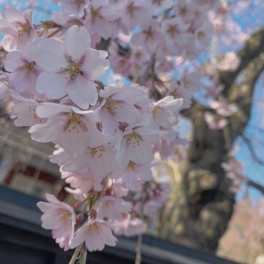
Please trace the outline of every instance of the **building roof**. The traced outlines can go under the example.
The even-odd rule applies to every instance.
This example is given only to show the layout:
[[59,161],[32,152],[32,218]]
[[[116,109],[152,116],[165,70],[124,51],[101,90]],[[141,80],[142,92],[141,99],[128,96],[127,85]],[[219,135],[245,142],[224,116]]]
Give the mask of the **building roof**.
[[[40,226],[40,213],[36,205],[38,199],[7,188],[0,186],[0,256],[3,263],[15,264],[19,258],[21,263],[34,264],[63,264],[69,261],[72,252],[68,252],[64,253],[55,243],[52,239],[49,231],[43,230]],[[189,248],[150,236],[144,234],[142,249],[142,264],[236,264],[234,262],[219,258],[212,254]],[[115,248],[107,247],[101,252],[89,253],[87,263],[100,264],[112,263],[115,264],[133,264],[135,255],[136,239],[132,239],[123,237],[118,237],[119,242]]]

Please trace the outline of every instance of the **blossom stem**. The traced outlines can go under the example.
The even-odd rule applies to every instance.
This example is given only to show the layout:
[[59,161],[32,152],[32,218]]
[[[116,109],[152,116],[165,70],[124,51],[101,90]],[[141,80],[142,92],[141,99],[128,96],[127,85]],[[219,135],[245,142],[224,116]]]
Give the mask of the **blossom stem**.
[[85,264],[86,263],[87,255],[87,249],[86,248],[82,248],[82,250],[80,254],[81,255],[79,261],[79,263],[77,264]]
[[81,248],[82,250],[83,244],[82,242],[75,250],[73,255],[69,263],[70,264],[75,264],[75,262],[77,259],[79,255]]
[[138,237],[137,243],[136,252],[135,264],[141,264],[141,253],[142,239],[142,235],[141,233]]

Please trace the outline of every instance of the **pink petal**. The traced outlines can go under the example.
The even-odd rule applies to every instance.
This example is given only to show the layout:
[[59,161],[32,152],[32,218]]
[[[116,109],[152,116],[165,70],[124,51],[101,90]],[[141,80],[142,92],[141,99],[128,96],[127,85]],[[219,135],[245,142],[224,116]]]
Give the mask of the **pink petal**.
[[53,103],[41,103],[36,109],[36,114],[41,118],[47,118],[53,115],[64,112],[64,113],[71,112],[71,108],[70,106]]
[[83,109],[87,109],[90,105],[95,105],[97,101],[98,97],[97,89],[96,88],[95,84],[91,81],[88,80],[81,76],[77,76],[73,81],[68,87],[67,91],[70,98],[73,102],[81,108]]
[[82,69],[87,73],[90,80],[95,80],[100,78],[105,74],[105,70],[109,67],[109,62],[106,58],[108,55],[109,54],[105,51],[90,49],[88,54],[87,55],[85,62],[82,66]]
[[51,39],[39,37],[35,42],[33,51],[33,55],[38,65],[45,70],[50,71],[57,71],[61,69],[61,67],[66,68],[66,61],[64,55],[64,51],[63,44],[58,41]]
[[84,55],[91,44],[90,42],[91,42],[89,34],[86,28],[82,27],[77,27],[79,26],[73,25],[67,32],[64,39],[64,46],[67,54],[71,56],[73,59],[77,59],[78,60]]
[[45,93],[48,99],[59,99],[66,95],[66,88],[68,81],[69,80],[65,79],[65,75],[61,73],[61,74],[52,73],[46,72],[42,72],[38,78],[37,81],[36,87],[37,91],[41,94]]

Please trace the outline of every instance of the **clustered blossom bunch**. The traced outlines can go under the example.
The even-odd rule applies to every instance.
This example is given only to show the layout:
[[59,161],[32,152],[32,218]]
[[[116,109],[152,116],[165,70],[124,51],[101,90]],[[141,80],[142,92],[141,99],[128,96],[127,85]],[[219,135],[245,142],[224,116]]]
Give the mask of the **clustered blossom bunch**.
[[217,112],[215,113],[217,114],[211,114],[213,113],[207,111],[205,112],[204,113],[204,118],[210,129],[214,130],[218,130],[222,129],[228,124],[228,120],[226,118],[230,117],[233,114],[238,110],[237,106],[234,104],[230,104],[225,100],[221,100],[223,101],[212,101],[210,104],[211,109]]
[[[143,220],[150,216],[167,201],[169,190],[167,186],[154,180],[151,168],[153,164],[154,152],[160,152],[163,158],[169,157],[173,152],[172,145],[184,142],[175,129],[179,122],[179,111],[190,106],[192,94],[201,89],[201,72],[195,70],[191,71],[181,66],[197,57],[208,45],[212,31],[207,13],[217,6],[218,0],[175,1],[169,0],[52,0],[62,7],[62,12],[54,14],[51,21],[44,21],[40,26],[32,23],[32,11],[27,10],[22,13],[14,8],[6,7],[0,21],[0,30],[4,35],[2,46],[8,52],[0,78],[1,82],[1,98],[11,97],[14,105],[12,115],[17,126],[29,126],[32,139],[39,142],[53,142],[57,148],[50,157],[51,162],[59,164],[61,171],[61,176],[69,186],[66,190],[76,198],[76,204],[70,204],[60,201],[51,194],[46,194],[47,202],[39,202],[38,206],[43,213],[41,220],[43,228],[52,230],[52,236],[63,250],[76,248],[78,254],[83,247],[89,251],[102,250],[105,245],[115,246],[117,240],[112,232],[129,236],[143,232],[146,226]],[[108,84],[103,77],[110,65],[114,72],[128,78],[131,84],[124,84],[121,79],[112,84]],[[95,49],[104,43],[107,38],[110,42],[108,51]],[[173,78],[175,66],[179,66],[178,79]],[[128,191],[132,191],[132,198],[128,200]]]
[[247,183],[248,179],[248,177],[247,176],[243,174],[243,163],[235,158],[234,156],[237,151],[237,149],[234,149],[230,151],[230,152],[227,156],[227,160],[221,164],[223,169],[224,169],[228,178],[232,181],[232,186],[231,184],[230,190],[235,193],[238,193],[241,189],[240,190],[241,185]]

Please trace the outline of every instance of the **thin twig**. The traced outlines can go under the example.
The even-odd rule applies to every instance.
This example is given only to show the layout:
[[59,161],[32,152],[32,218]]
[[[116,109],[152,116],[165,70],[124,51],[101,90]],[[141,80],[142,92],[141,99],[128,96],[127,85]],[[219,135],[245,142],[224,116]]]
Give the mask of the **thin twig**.
[[58,29],[53,32],[49,35],[48,34],[47,38],[50,38],[58,33],[61,29],[61,27],[58,28]]
[[144,81],[146,81],[147,80],[149,76],[149,72],[150,70],[153,66],[154,64],[155,66],[155,55],[152,55],[151,59],[148,66],[147,67],[144,73],[141,77],[138,82],[140,85],[144,83]]
[[241,134],[241,137],[246,144],[251,154],[254,161],[260,165],[264,166],[264,161],[259,158],[256,153],[251,141],[250,141],[248,137],[247,137],[243,134]]

